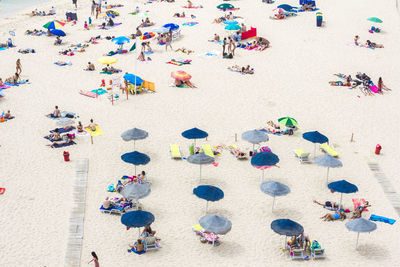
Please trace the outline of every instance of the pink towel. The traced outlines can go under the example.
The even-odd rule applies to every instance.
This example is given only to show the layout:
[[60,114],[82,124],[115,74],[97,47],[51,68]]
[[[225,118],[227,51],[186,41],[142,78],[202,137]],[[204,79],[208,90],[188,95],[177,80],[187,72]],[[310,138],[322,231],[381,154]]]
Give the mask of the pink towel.
[[372,92],[377,93],[378,93],[378,89],[376,85],[372,86],[369,87]]
[[[362,199],[352,199],[354,205],[354,209],[357,209],[357,207],[361,206],[366,202],[365,199],[361,198]],[[368,211],[367,207],[366,209],[365,207],[363,211]]]

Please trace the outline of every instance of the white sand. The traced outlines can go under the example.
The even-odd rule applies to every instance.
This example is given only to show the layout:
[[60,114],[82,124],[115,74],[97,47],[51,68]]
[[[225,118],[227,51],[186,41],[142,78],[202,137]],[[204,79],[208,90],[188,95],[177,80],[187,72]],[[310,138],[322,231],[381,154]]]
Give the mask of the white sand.
[[[301,132],[317,130],[327,135],[340,154],[344,168],[331,170],[331,180],[345,179],[359,186],[359,193],[344,196],[345,207],[352,208],[351,198],[363,197],[374,205],[363,217],[368,218],[371,213],[399,219],[367,165],[365,160],[370,157],[377,160],[385,173],[400,192],[397,164],[399,160],[399,115],[397,107],[400,77],[396,66],[399,56],[399,18],[394,1],[355,0],[351,1],[318,1],[317,5],[323,12],[326,28],[315,28],[315,13],[304,13],[284,21],[273,21],[267,18],[276,6],[248,0],[231,2],[242,9],[235,13],[245,17],[247,26],[256,26],[260,35],[270,40],[272,47],[263,52],[236,49],[235,59],[203,58],[164,51],[164,47],[152,45],[156,51],[150,63],[138,63],[137,74],[144,79],[156,82],[157,93],[122,99],[114,106],[105,98],[97,100],[78,95],[78,91],[97,89],[101,80],[111,77],[82,71],[88,61],[94,61],[115,46],[105,39],[89,47],[85,53],[69,57],[57,55],[60,48],[52,45],[55,38],[25,36],[25,29],[39,29],[52,17],[33,17],[18,15],[0,22],[1,41],[6,41],[9,29],[15,29],[17,49],[30,47],[37,50],[36,54],[20,55],[15,48],[1,52],[0,78],[13,75],[16,58],[21,58],[23,67],[22,77],[30,80],[31,84],[5,90],[6,97],[0,100],[0,111],[10,109],[17,119],[0,124],[0,187],[6,187],[6,193],[1,196],[0,223],[0,266],[62,266],[64,262],[74,171],[73,161],[81,157],[89,158],[89,174],[82,258],[82,267],[90,260],[90,251],[97,251],[101,266],[129,266],[133,265],[160,266],[284,266],[291,260],[280,251],[284,239],[270,229],[270,222],[279,218],[290,218],[302,224],[312,239],[317,239],[326,250],[327,258],[321,262],[308,262],[313,265],[350,266],[396,266],[400,236],[399,222],[391,226],[379,222],[377,232],[360,235],[359,250],[354,249],[356,234],[348,231],[342,222],[323,222],[318,218],[328,212],[312,203],[312,199],[339,201],[339,194],[331,194],[325,184],[326,170],[313,164],[301,166],[291,152],[295,147],[312,152],[314,146],[301,138]],[[169,143],[179,143],[187,156],[189,141],[179,135],[182,131],[196,126],[209,132],[208,144],[234,144],[234,134],[266,125],[267,120],[276,120],[283,116],[296,117],[301,129],[294,137],[272,136],[267,144],[281,158],[280,167],[266,170],[266,180],[274,179],[289,185],[293,193],[277,199],[275,212],[270,211],[272,199],[260,192],[260,171],[251,167],[249,162],[239,162],[226,150],[218,160],[219,167],[205,166],[203,183],[215,185],[224,190],[226,198],[210,205],[210,212],[226,216],[234,223],[231,232],[221,238],[221,245],[215,248],[201,243],[190,229],[204,214],[205,202],[194,196],[191,191],[198,185],[198,167],[169,157]],[[106,187],[123,175],[133,173],[133,166],[121,161],[120,155],[133,150],[133,144],[124,142],[119,136],[123,131],[135,127],[146,129],[150,134],[149,138],[136,144],[137,149],[151,156],[151,162],[143,168],[153,180],[151,195],[142,201],[146,211],[152,212],[156,219],[152,226],[162,240],[163,249],[140,256],[126,253],[127,244],[135,240],[137,229],[126,230],[119,217],[101,214],[99,208],[107,194]],[[169,22],[181,23],[194,20],[171,18],[174,12],[194,13],[200,23],[193,27],[182,27],[182,38],[172,43],[173,48],[186,47],[201,53],[222,48],[206,41],[216,32],[224,34],[222,25],[211,24],[212,20],[223,13],[214,7],[220,2],[202,3],[204,9],[186,10],[179,8],[187,3],[180,0],[175,3],[138,4],[142,9],[150,11],[150,18],[159,26]],[[78,145],[66,148],[71,153],[72,163],[63,162],[62,149],[50,149],[43,137],[56,123],[42,115],[51,112],[56,103],[63,110],[77,112],[85,125],[92,117],[105,133],[91,145],[89,139],[78,139]],[[90,1],[79,0],[78,21],[76,26],[67,25],[63,48],[98,35],[127,35],[133,33],[140,19],[130,15],[137,2],[121,0],[125,7],[114,9],[122,14],[115,21],[124,24],[108,31],[97,30],[83,31],[83,23],[90,13]],[[331,74],[339,72],[355,75],[356,71],[367,72],[376,83],[380,75],[393,92],[367,98],[357,90],[329,86],[328,81],[337,79]],[[191,74],[198,89],[169,88],[171,70],[183,69]],[[386,48],[373,50],[348,46],[356,33],[364,41],[368,39],[384,44]],[[384,33],[371,35],[367,30],[372,25],[365,20],[373,15],[382,18]],[[134,69],[134,54],[116,56],[120,60],[115,66],[132,73]],[[256,74],[245,76],[228,71],[227,67],[235,64],[254,66]],[[65,11],[73,9],[70,0],[57,3],[57,19],[64,19]],[[172,58],[192,58],[192,65],[180,67],[164,64]],[[72,61],[73,66],[57,67],[52,63],[58,60]],[[373,156],[373,149],[378,142],[383,148],[381,157]],[[252,146],[240,139],[236,144],[247,150]],[[348,142],[353,132],[356,142]],[[297,1],[288,0],[288,4],[296,5]]]

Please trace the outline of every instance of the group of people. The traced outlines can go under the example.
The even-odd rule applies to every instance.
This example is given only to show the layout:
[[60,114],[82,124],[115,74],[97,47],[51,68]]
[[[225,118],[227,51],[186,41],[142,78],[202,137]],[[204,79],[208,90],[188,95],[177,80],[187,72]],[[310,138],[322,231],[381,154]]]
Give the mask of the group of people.
[[233,71],[240,72],[242,74],[254,74],[254,69],[250,67],[250,65],[245,66],[247,67],[241,67],[237,65],[235,65],[231,67],[228,67],[228,69]]
[[364,45],[360,42],[359,38],[360,39],[358,35],[357,34],[354,38],[354,44],[357,46],[362,46],[370,48],[384,48],[383,44],[378,44],[369,40],[368,39]]
[[19,59],[17,59],[16,64],[16,70],[15,74],[11,76],[6,78],[4,81],[0,78],[0,86],[2,86],[5,84],[3,83],[14,84],[12,85],[18,84],[18,83],[20,80],[20,76],[22,72],[22,67],[21,60]]
[[39,11],[36,9],[32,11],[31,16],[43,16],[54,15],[56,14],[56,10],[53,6],[48,12],[47,14],[45,11]]
[[[325,221],[345,220],[347,217],[345,213],[351,211],[347,209],[343,209],[343,206],[342,206],[335,202],[331,201],[326,201],[322,203],[315,200],[313,202],[318,205],[322,206],[327,209],[335,212],[333,213],[327,213],[320,218]],[[369,207],[371,207],[371,206],[368,201],[365,201],[364,204],[360,205],[356,207],[355,208],[350,219],[354,219],[361,218],[362,216],[363,211]]]

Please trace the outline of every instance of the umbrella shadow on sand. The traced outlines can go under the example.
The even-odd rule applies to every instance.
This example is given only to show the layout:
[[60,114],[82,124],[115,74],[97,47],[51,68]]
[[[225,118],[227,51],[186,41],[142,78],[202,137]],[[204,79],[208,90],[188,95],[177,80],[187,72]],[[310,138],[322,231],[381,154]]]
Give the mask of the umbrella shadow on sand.
[[388,256],[390,256],[389,250],[387,248],[376,243],[372,243],[374,244],[360,244],[357,249],[356,251],[363,257],[369,259],[375,259],[373,260],[380,259],[387,259]]
[[[287,218],[285,217],[291,218],[294,220],[300,219],[303,217],[302,213],[295,209],[289,208],[281,208],[277,207],[272,213],[276,218]],[[269,212],[271,212],[269,207]]]
[[227,186],[227,182],[222,179],[224,178],[218,177],[208,177],[204,176],[201,178],[201,182],[197,183],[200,185],[212,185],[217,186],[222,188],[226,186]]
[[227,241],[223,240],[223,236],[222,235],[222,240],[220,240],[220,245],[217,247],[211,247],[213,248],[209,251],[213,254],[217,254],[218,256],[231,258],[234,257],[239,257],[243,256],[241,255],[244,251],[244,247],[240,244],[232,241]]
[[[216,214],[221,215],[228,218],[232,218],[234,214],[230,211],[228,210],[215,207],[214,208],[209,206],[209,208],[207,214]],[[212,205],[219,205],[216,203],[214,204],[209,204]]]

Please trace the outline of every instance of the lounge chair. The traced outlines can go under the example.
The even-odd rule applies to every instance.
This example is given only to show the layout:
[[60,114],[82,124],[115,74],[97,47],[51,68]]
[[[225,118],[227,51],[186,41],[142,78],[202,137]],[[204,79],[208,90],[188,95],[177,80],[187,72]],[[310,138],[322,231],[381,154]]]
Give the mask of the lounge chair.
[[214,246],[218,246],[219,245],[218,238],[219,240],[219,236],[211,233],[205,232],[205,229],[198,224],[192,226],[192,230],[198,235],[200,236],[200,241],[203,243],[211,243],[211,245],[214,241]]
[[316,240],[314,240],[310,248],[311,253],[311,257],[314,259],[319,258],[325,258],[324,250]]
[[161,244],[157,241],[156,237],[146,237],[144,240],[143,244],[144,244],[145,251],[151,250],[155,250],[161,248]]
[[104,208],[103,205],[100,207],[100,211],[103,213],[113,214],[117,214],[121,215],[127,211],[125,210],[132,208],[133,204],[130,202],[123,202],[121,203],[115,204],[109,208],[107,209]]
[[294,154],[299,158],[299,161],[300,163],[311,162],[309,158],[310,153],[305,153],[303,150],[299,149],[295,149],[297,150],[293,150]]
[[189,147],[189,153],[190,155],[194,155],[194,144],[191,144]]
[[299,259],[304,259],[304,250],[302,249],[294,249],[292,250],[290,255],[292,260]]
[[176,159],[182,159],[182,157],[179,145],[175,144],[171,144],[170,146],[170,150],[171,158]]
[[[238,159],[247,159],[247,153],[243,152],[239,149],[238,149],[236,145],[233,145],[229,146],[229,151]],[[241,155],[236,155],[235,151],[238,150],[239,150]]]
[[210,157],[215,158],[214,153],[210,145],[208,144],[204,145],[203,144],[202,148],[204,152],[204,154]]
[[327,144],[321,144],[320,147],[320,149],[326,153],[327,153],[333,157],[338,157],[339,155],[339,153],[337,152]]

